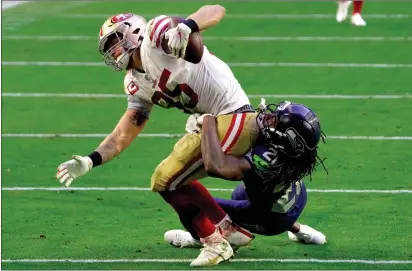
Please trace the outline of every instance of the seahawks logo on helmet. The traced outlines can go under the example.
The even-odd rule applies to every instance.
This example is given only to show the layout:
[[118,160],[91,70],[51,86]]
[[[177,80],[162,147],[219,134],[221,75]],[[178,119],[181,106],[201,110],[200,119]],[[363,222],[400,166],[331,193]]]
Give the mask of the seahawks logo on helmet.
[[[293,103],[289,101],[284,101],[277,105],[275,109],[271,109],[271,105],[266,106],[265,109],[260,111],[258,124],[261,129],[262,135],[270,142],[276,145],[277,148],[290,155],[296,157],[301,155],[308,151],[316,149],[319,140],[322,136],[319,120],[313,111],[309,108],[301,104]],[[276,125],[273,126],[274,121],[270,121],[274,116]]]
[[305,146],[307,147],[305,142],[302,136],[293,128],[288,128],[285,132],[285,134],[287,137],[294,151],[299,155],[303,154],[305,151]]

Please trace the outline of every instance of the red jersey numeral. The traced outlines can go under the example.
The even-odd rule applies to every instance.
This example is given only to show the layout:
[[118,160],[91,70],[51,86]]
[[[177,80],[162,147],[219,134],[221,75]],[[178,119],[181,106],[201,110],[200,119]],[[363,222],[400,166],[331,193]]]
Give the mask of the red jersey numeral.
[[[152,97],[152,102],[163,107],[169,108],[174,107],[182,110],[186,113],[192,113],[188,109],[192,109],[197,105],[198,101],[198,95],[186,84],[180,84],[173,90],[168,89],[166,86],[171,74],[170,70],[164,69],[159,80],[158,86],[162,91],[156,91]],[[189,97],[189,102],[183,105],[182,103],[173,100],[173,98],[180,96],[182,92]]]

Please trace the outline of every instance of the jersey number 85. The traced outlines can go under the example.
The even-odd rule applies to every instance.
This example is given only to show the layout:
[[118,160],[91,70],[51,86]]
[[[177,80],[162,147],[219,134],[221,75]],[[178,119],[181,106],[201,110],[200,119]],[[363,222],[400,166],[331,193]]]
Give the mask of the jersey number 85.
[[[165,108],[169,108],[176,107],[184,112],[189,114],[193,113],[192,111],[196,106],[198,102],[198,95],[194,92],[192,88],[186,84],[180,84],[173,90],[168,89],[166,86],[171,74],[170,70],[164,69],[161,75],[158,85],[161,91],[155,91],[151,99],[153,103]],[[177,97],[184,95],[188,97],[180,97],[182,98],[186,98],[183,104],[179,101],[177,101]]]

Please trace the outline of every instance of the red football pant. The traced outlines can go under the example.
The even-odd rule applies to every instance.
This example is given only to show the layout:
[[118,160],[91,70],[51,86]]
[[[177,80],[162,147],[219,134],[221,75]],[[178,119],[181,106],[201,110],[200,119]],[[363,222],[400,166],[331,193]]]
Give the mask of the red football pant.
[[186,221],[183,223],[184,217],[192,217],[191,225],[200,238],[205,238],[214,233],[216,228],[215,225],[225,218],[226,214],[220,206],[215,201],[207,189],[198,181],[194,181],[173,191],[163,191],[159,193],[175,210],[178,214],[183,224],[190,222]]

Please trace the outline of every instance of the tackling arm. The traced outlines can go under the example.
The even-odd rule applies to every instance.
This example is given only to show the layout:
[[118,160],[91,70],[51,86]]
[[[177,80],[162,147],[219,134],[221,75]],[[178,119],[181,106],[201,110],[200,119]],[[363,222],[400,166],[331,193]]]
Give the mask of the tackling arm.
[[219,5],[206,5],[204,6],[203,6],[198,10],[194,13],[188,16],[187,19],[191,19],[194,20],[199,28],[199,32],[215,26],[216,25],[222,20],[226,13],[226,9],[223,6]]
[[203,120],[202,129],[201,146],[202,156],[204,163],[205,170],[207,171],[208,175],[223,178],[229,180],[240,180],[244,178],[244,172],[250,169],[251,167],[248,161],[242,157],[241,158],[230,155],[225,155],[220,144],[217,131],[216,119],[212,116],[204,116]]

